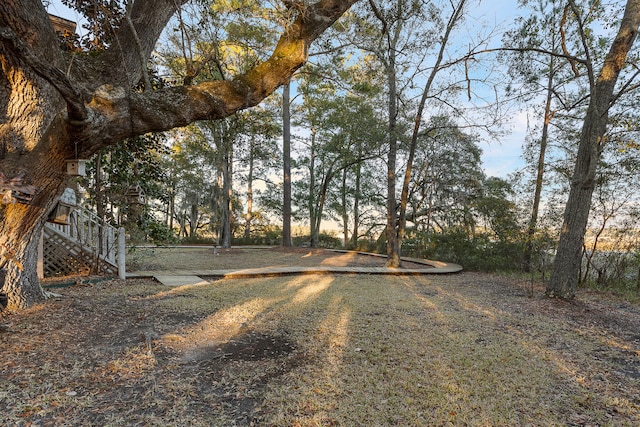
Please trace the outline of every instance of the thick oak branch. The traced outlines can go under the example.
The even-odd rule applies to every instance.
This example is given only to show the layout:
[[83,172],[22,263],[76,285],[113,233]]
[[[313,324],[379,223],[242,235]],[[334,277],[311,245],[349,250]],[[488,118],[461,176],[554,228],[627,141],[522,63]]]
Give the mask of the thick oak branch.
[[79,138],[85,141],[90,153],[102,146],[110,144],[131,136],[183,126],[197,120],[223,118],[239,110],[255,106],[280,86],[288,81],[295,71],[306,62],[310,45],[319,35],[336,21],[356,0],[322,0],[310,6],[285,30],[271,57],[244,74],[229,81],[211,81],[192,86],[176,87],[141,93],[128,93],[119,87],[103,86],[98,90],[89,105],[94,125],[80,130]]

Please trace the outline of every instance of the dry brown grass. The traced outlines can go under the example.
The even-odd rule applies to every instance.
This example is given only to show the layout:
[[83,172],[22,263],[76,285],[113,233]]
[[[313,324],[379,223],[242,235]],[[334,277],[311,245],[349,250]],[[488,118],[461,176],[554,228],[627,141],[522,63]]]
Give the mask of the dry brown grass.
[[0,357],[0,409],[5,425],[158,425],[228,426],[235,425],[300,426],[565,425],[638,425],[640,421],[640,308],[618,300],[603,300],[595,294],[583,294],[575,304],[528,296],[527,284],[487,274],[464,273],[450,276],[400,277],[358,276],[315,276],[222,280],[199,286],[168,288],[149,280],[109,281],[60,289],[61,296],[35,308],[2,318],[6,325]]
[[[155,247],[153,248],[138,248],[127,255],[127,271],[141,270],[143,271],[166,270],[168,266],[182,270],[220,270],[296,266],[305,267],[328,266],[334,267],[355,266],[384,266],[386,259],[378,256],[367,256],[359,255],[354,252],[346,253],[338,253],[320,249],[304,248],[247,248],[219,249],[215,256],[212,247]],[[409,268],[427,268],[428,266],[412,263],[406,263]]]

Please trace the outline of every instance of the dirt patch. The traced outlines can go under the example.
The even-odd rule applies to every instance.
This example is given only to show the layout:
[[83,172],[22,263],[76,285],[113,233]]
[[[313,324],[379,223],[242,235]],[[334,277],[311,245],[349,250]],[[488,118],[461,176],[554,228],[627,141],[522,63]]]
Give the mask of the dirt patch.
[[231,361],[257,361],[265,359],[272,359],[287,356],[295,350],[294,346],[285,337],[268,335],[257,331],[248,331],[222,344],[209,346],[199,349],[187,358],[188,362],[194,361],[198,363],[223,359]]
[[196,379],[195,383],[200,392],[206,395],[215,396],[215,400],[225,408],[225,417],[234,425],[259,425],[258,420],[262,413],[263,397],[270,382],[280,378],[295,367],[306,363],[305,356],[295,352],[295,348],[284,335],[270,335],[257,331],[247,331],[224,343],[215,345],[200,347],[182,357],[180,366],[184,373]]

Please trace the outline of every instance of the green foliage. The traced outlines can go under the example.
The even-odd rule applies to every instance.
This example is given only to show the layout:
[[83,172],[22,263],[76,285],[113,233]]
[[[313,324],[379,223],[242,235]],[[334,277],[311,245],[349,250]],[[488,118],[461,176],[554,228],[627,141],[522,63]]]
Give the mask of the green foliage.
[[614,293],[636,298],[640,298],[640,234],[637,227],[640,212],[636,210],[625,215],[626,219],[605,231],[599,236],[599,240],[584,252],[581,276],[580,286]]
[[[349,65],[339,55],[331,56],[329,64],[308,66],[299,87],[304,102],[296,111],[297,124],[309,130],[311,135],[303,140],[303,148],[299,151],[295,164],[305,178],[294,182],[293,198],[297,205],[296,219],[308,219],[310,225],[312,245],[320,244],[315,237],[323,220],[329,218],[348,223],[357,216],[358,224],[362,224],[363,214],[353,207],[371,203],[377,191],[374,184],[378,177],[372,166],[379,156],[385,138],[384,123],[380,119],[376,106],[380,103],[379,86],[376,91],[365,64]],[[349,89],[345,90],[337,83],[336,74],[343,79],[343,85]],[[354,78],[350,71],[363,79]]]
[[166,138],[164,134],[149,134],[142,136],[128,139],[104,152],[103,171],[108,177],[112,199],[116,193],[121,195],[125,193],[127,188],[133,185],[139,185],[146,195],[151,198],[162,200],[166,200],[166,188],[165,184],[168,178],[167,173],[162,162],[168,151],[165,145]]
[[207,246],[219,245],[219,242],[215,238],[208,236],[207,237],[199,235],[193,236],[183,236],[178,240],[179,244],[184,245],[209,245]]
[[593,258],[589,260],[591,264],[590,274],[580,282],[580,286],[596,290],[600,292],[610,292],[622,295],[628,298],[640,298],[640,252],[613,252],[597,252]]
[[[278,246],[282,244],[282,231],[281,227],[273,225],[266,225],[253,229],[250,239],[241,235],[233,236],[232,241],[232,245],[245,246],[251,245],[260,246]],[[196,235],[194,236],[187,236],[179,239],[179,244],[204,245],[219,245],[220,243],[217,238],[210,235],[206,236],[202,235]]]
[[472,210],[475,202],[483,197],[485,177],[481,167],[481,150],[475,135],[463,132],[450,117],[440,116],[431,118],[426,129],[420,137],[414,163],[414,176],[410,193],[408,216],[412,222],[432,231],[459,226],[471,229],[476,225],[478,219]]
[[514,195],[510,183],[500,178],[490,177],[483,181],[483,195],[474,202],[474,206],[479,215],[484,221],[487,227],[499,241],[503,242],[516,240],[520,238],[521,229],[518,223],[516,205],[508,198]]
[[[457,177],[449,175],[451,171],[443,172],[437,175],[451,176],[457,187],[449,196],[453,202],[447,205],[448,209],[437,212],[432,219],[441,227],[428,227],[424,223],[407,230],[402,249],[403,255],[447,261],[462,264],[465,269],[481,271],[523,271],[525,264],[526,235],[518,220],[518,213],[515,204],[512,200],[514,192],[509,182],[499,178],[491,177],[478,181],[479,175],[471,175],[472,179],[464,179],[462,172]],[[432,200],[446,200],[437,194],[446,190],[445,182],[442,188],[434,188],[436,197],[432,196]],[[549,246],[542,249],[542,238],[539,247],[542,254]],[[460,199],[462,194],[467,194],[466,198]],[[475,165],[474,160],[468,165]]]
[[403,256],[408,256],[446,261],[461,264],[466,270],[479,271],[522,271],[525,244],[523,240],[508,241],[497,241],[488,233],[478,233],[471,236],[465,228],[455,227],[438,233],[427,234],[410,230],[403,243]]
[[282,230],[281,226],[269,225],[264,226],[252,229],[251,238],[239,237],[233,237],[233,244],[238,245],[255,245],[278,246],[282,244]]
[[214,2],[200,0],[191,2],[191,7],[182,9],[167,34],[167,42],[161,53],[163,65],[170,70],[175,79],[188,84],[201,81],[230,79],[254,66],[260,61],[266,59],[275,45],[280,28],[279,24],[285,21],[287,17],[282,15],[278,9],[267,7],[257,1],[218,1]]
[[137,221],[130,221],[125,224],[129,242],[135,244],[139,244],[150,243],[156,245],[168,245],[177,243],[178,241],[175,231],[171,229],[164,223],[156,219],[147,209],[137,215]]
[[[327,232],[319,232],[319,238],[318,247],[320,248],[339,249],[343,247],[342,240],[335,236],[335,234]],[[297,236],[293,237],[292,241],[294,246],[310,246],[311,238],[308,234],[303,236]]]
[[[166,138],[161,134],[150,134],[128,139],[118,144],[102,150],[87,164],[87,176],[78,180],[87,193],[86,201],[98,211],[104,213],[107,221],[116,224],[122,224],[128,220],[124,217],[137,207],[131,205],[133,201],[127,198],[126,193],[133,188],[139,188],[147,200],[154,199],[165,203],[167,199],[167,186],[168,176],[163,161],[168,152],[164,143]],[[131,220],[135,221],[138,219],[132,216]]]
[[383,253],[380,248],[377,240],[366,238],[359,238],[355,244],[351,241],[346,245],[345,249],[358,251],[372,253]]
[[162,245],[175,244],[178,240],[174,230],[170,229],[165,223],[158,221],[152,218],[151,218],[146,221],[144,225],[146,229],[147,233],[147,237],[153,244],[158,245]]

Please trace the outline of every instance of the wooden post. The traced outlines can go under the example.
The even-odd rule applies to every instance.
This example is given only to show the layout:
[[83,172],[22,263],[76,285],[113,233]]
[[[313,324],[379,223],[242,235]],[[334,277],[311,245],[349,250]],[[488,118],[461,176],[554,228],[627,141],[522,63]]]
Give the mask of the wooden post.
[[37,271],[37,275],[38,279],[42,280],[44,277],[44,231],[41,231],[38,246],[38,250]]
[[118,252],[117,257],[119,280],[126,280],[125,253],[126,250],[125,245],[125,231],[124,227],[120,227],[118,231]]

